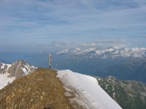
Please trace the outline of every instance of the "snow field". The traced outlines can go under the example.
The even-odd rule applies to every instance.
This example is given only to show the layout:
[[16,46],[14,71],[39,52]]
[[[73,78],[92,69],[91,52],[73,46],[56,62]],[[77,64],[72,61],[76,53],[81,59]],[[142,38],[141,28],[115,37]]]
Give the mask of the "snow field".
[[[97,81],[96,78],[89,76],[73,72],[69,70],[60,70],[56,73],[58,74],[57,77],[61,80],[64,85],[65,90],[66,88],[67,93],[64,95],[69,95],[69,94],[70,93],[74,93],[70,95],[74,95],[74,96],[70,98],[71,105],[72,104],[77,104],[84,109],[122,109],[105,91],[99,86]],[[73,107],[77,107],[75,106],[73,105]]]
[[6,86],[7,86],[9,82],[10,83],[16,78],[14,77],[10,78],[12,77],[7,77],[10,75],[6,73],[7,74],[0,74],[0,90]]

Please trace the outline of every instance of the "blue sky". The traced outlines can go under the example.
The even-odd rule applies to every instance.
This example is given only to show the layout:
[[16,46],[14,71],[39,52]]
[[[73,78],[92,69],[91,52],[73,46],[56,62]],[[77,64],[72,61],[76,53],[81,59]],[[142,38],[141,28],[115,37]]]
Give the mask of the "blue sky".
[[135,47],[146,47],[146,0],[0,0],[0,52],[7,51],[33,51],[38,50],[43,51],[47,50],[50,45],[54,42],[60,42],[64,41],[73,42],[70,44],[77,43],[83,43],[98,40],[102,41],[103,40],[115,40],[119,41],[120,40],[124,40],[125,44]]

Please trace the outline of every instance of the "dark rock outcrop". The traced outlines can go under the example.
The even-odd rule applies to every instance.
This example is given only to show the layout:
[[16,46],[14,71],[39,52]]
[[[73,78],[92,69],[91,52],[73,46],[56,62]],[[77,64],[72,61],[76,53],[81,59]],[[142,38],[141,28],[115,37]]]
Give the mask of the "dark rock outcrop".
[[145,84],[141,82],[129,80],[118,80],[114,77],[111,76],[103,78],[97,77],[99,85],[114,99],[118,102],[123,109],[145,109],[146,105],[146,84]]

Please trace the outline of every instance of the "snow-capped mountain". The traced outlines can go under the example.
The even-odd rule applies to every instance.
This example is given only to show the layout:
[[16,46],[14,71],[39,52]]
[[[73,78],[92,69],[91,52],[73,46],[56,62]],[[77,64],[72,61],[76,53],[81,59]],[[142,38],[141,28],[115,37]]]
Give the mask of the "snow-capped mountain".
[[7,85],[9,83],[13,81],[13,80],[28,74],[32,72],[37,68],[33,66],[28,64],[24,61],[17,61],[11,64],[0,63],[0,89]]
[[30,74],[18,79],[14,81],[10,84],[0,91],[0,109],[4,109],[8,108],[11,109],[17,108],[26,109],[122,109],[99,85],[98,84],[96,78],[89,76],[73,72],[69,70],[62,70],[57,71],[52,69],[42,68],[38,68],[37,70]]
[[112,58],[121,57],[128,58],[126,57],[141,58],[146,57],[146,48],[125,48],[113,47],[101,49],[92,47],[88,48],[81,48],[65,49],[60,51],[56,54],[60,54],[58,55],[62,54],[66,55],[67,54],[77,56],[85,56],[91,58],[97,57],[106,58]]

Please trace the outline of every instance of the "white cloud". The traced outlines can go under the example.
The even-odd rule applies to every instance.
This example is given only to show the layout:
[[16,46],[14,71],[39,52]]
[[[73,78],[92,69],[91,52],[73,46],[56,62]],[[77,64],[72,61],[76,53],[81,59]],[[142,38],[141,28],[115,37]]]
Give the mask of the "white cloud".
[[[20,41],[24,46],[26,42],[27,43],[39,44],[39,42],[46,44],[54,40],[69,40],[80,41],[100,39],[109,38],[113,39],[124,38],[128,39],[129,38],[143,37],[146,33],[146,20],[145,22],[146,16],[146,0],[124,0],[120,1],[114,0],[60,0],[62,1],[56,0],[26,0],[22,1],[18,0],[0,0],[0,33],[1,39],[0,43],[7,45],[17,43],[15,38],[20,39]],[[3,43],[11,37],[12,39],[8,44]],[[29,37],[29,41],[27,41],[28,39]]]

